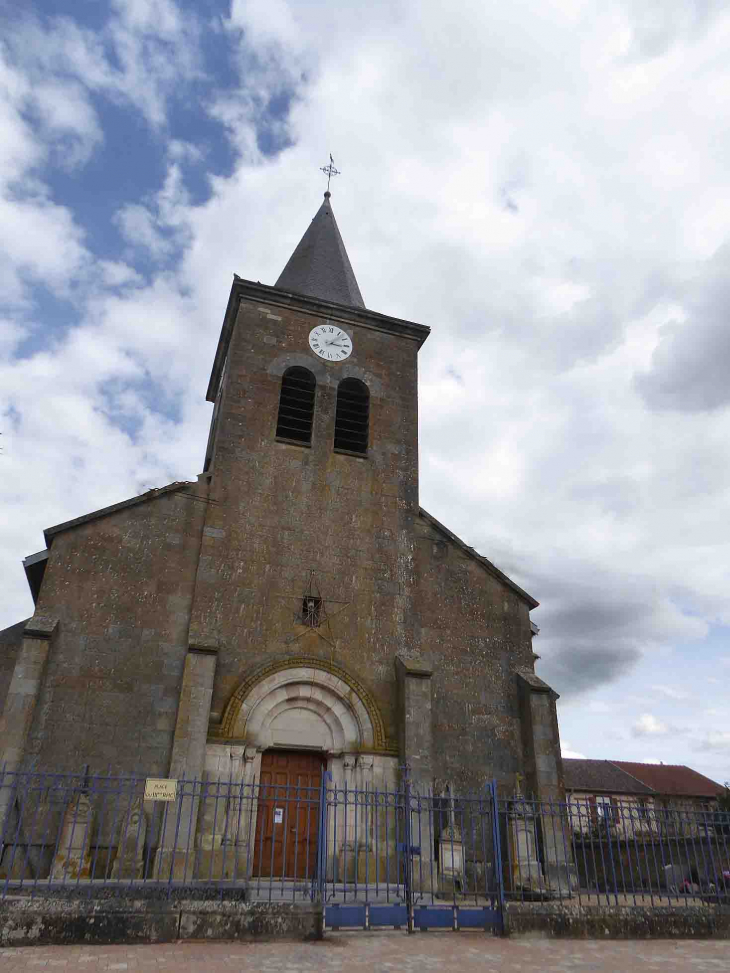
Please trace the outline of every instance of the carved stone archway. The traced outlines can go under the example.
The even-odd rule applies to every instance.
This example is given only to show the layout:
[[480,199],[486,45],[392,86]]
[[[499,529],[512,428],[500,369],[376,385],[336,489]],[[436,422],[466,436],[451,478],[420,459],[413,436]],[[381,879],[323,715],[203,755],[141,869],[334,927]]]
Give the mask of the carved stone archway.
[[220,736],[240,740],[261,749],[274,745],[286,745],[287,739],[299,726],[303,735],[318,738],[317,746],[332,752],[384,750],[386,744],[383,723],[375,701],[365,687],[339,666],[309,657],[297,657],[270,663],[251,674],[237,690],[226,707],[220,729]]

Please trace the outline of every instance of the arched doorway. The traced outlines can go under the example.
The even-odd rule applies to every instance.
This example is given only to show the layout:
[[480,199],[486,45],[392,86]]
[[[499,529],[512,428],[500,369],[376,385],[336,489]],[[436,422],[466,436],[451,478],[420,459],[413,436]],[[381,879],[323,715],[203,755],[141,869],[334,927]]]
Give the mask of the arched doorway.
[[319,830],[321,783],[326,759],[323,752],[300,750],[271,749],[262,753],[258,792],[253,857],[253,877],[282,877],[294,879],[311,878],[316,873]]
[[242,700],[233,731],[257,750],[255,777],[258,781],[258,802],[255,822],[252,878],[277,877],[294,879],[311,878],[316,871],[322,773],[365,749],[372,749],[376,733],[368,708],[349,682],[341,675],[315,666],[288,665],[266,674],[252,686]]
[[[201,824],[202,841],[234,849],[239,872],[250,877],[300,879],[313,877],[317,862],[318,836],[324,824],[317,817],[323,772],[331,772],[335,785],[354,790],[395,789],[397,776],[397,756],[387,748],[382,718],[373,697],[359,681],[337,665],[303,656],[270,662],[251,673],[231,697],[215,734],[209,739],[206,758],[206,781],[224,781],[244,795],[244,803],[228,800],[224,817],[219,806],[217,819],[210,808]],[[328,820],[326,834],[328,869],[346,845],[350,861],[356,853],[354,842],[365,824],[356,818],[360,809],[353,804],[338,809],[338,820]],[[222,819],[234,823],[225,834]]]

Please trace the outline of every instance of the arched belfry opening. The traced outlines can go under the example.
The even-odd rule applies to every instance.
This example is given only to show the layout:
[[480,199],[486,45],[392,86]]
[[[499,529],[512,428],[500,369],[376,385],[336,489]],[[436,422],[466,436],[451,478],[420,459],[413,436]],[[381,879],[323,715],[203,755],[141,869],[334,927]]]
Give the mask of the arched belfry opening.
[[357,378],[345,378],[339,383],[337,391],[334,442],[334,449],[361,454],[367,454],[369,442],[369,423],[370,397],[368,387]]
[[311,443],[315,403],[316,383],[315,376],[308,369],[298,366],[287,368],[282,377],[276,431],[276,438],[307,445]]

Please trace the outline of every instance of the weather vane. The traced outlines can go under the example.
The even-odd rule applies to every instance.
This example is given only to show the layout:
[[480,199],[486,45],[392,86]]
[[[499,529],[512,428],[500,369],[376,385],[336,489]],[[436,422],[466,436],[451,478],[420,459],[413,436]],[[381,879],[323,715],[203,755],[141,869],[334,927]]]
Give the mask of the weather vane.
[[328,180],[327,191],[329,194],[330,188],[330,181],[332,176],[340,174],[340,171],[336,169],[331,153],[329,154],[330,161],[328,165],[324,167],[320,167],[321,171],[328,175]]

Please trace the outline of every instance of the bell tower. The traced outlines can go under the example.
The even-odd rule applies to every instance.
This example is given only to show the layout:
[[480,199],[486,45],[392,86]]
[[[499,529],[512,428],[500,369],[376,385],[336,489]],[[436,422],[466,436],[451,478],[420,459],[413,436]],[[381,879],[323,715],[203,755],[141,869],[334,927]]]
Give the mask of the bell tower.
[[[429,328],[367,310],[335,220],[329,192],[273,287],[234,277],[208,391],[214,410],[203,478],[207,482],[208,500],[190,630],[190,645],[217,654],[211,721],[219,720],[244,671],[254,664],[301,652],[359,671],[367,670],[384,715],[388,740],[397,745],[392,684],[395,654],[408,652],[418,637],[413,588],[414,522],[418,515],[417,356]],[[314,626],[303,615],[304,597],[313,578],[328,627]]]

